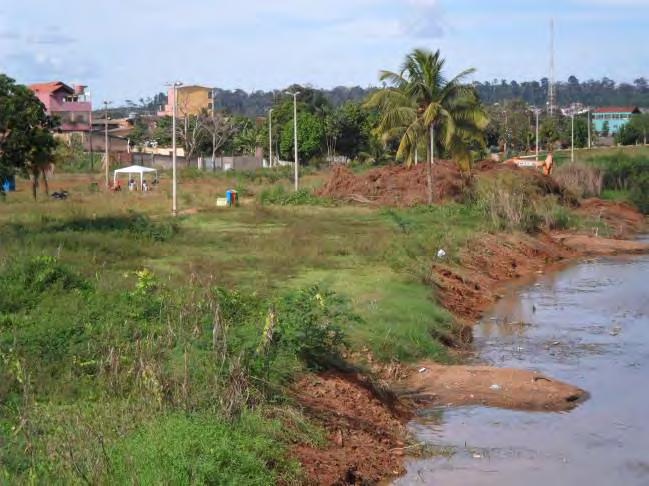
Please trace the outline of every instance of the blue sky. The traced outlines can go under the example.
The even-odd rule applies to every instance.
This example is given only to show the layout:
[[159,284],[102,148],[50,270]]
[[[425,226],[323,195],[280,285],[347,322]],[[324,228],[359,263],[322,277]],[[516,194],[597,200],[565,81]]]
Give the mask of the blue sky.
[[54,79],[91,85],[94,99],[136,99],[164,90],[164,83],[176,79],[189,83],[248,90],[281,88],[295,82],[322,87],[375,84],[379,69],[396,69],[405,53],[413,47],[440,48],[448,61],[449,74],[471,66],[478,69],[475,79],[539,79],[548,74],[549,18],[556,18],[556,69],[559,80],[574,74],[580,79],[608,77],[626,81],[649,75],[649,0],[172,0],[115,0],[108,2],[93,0],[7,0],[0,4],[0,70],[25,83]]

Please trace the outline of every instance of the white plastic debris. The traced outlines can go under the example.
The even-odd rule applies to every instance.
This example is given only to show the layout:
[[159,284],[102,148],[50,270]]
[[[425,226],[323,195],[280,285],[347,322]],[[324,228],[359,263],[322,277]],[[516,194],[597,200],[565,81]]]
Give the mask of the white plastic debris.
[[437,253],[437,258],[441,259],[445,257],[447,254],[445,250],[443,249],[439,249]]
[[501,386],[497,384],[492,384],[490,387],[491,390],[500,390],[501,388]]
[[426,369],[428,368],[423,367],[419,369],[418,371],[419,373],[423,373],[428,370]]

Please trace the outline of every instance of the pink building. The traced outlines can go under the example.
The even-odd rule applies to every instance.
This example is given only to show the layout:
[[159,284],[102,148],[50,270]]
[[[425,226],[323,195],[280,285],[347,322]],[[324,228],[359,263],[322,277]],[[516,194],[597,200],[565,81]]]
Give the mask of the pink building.
[[59,81],[54,82],[34,84],[29,87],[44,105],[48,114],[59,119],[60,123],[59,131],[66,132],[86,132],[90,131],[92,106],[89,98],[86,94],[86,86],[75,86],[71,87]]

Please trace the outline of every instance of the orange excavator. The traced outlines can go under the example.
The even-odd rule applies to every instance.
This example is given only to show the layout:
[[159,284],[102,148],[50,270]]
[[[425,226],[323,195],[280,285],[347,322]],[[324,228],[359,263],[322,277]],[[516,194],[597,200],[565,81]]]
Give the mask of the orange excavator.
[[545,175],[551,175],[553,171],[554,164],[553,155],[551,151],[544,161],[531,160],[529,159],[513,158],[505,161],[504,164],[515,165],[521,168],[535,168],[539,170],[542,170]]

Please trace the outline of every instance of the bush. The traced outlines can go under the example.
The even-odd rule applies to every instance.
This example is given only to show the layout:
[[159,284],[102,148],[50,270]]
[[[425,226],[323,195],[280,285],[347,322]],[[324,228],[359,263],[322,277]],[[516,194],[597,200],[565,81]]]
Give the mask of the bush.
[[649,172],[645,172],[636,176],[632,183],[629,197],[631,201],[637,206],[639,210],[645,214],[649,214]]
[[47,256],[37,256],[25,261],[10,261],[0,273],[0,314],[5,313],[16,312],[36,305],[41,294],[48,292],[79,290],[85,290],[90,288],[89,284],[81,277],[59,262],[55,257]]
[[168,220],[154,221],[145,215],[130,211],[127,215],[119,216],[106,216],[90,218],[86,217],[76,217],[65,220],[54,220],[47,218],[43,219],[40,227],[33,228],[25,225],[11,225],[16,235],[25,235],[31,232],[41,234],[45,232],[64,232],[69,231],[82,233],[89,232],[122,232],[139,239],[147,239],[155,241],[166,241],[177,233],[179,227],[173,222]]
[[334,205],[333,201],[329,199],[315,196],[312,191],[305,189],[301,189],[297,191],[287,191],[282,185],[278,185],[265,189],[260,193],[260,202],[263,204],[270,204],[287,206],[288,205]]

